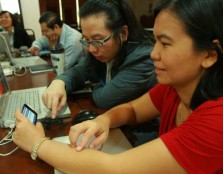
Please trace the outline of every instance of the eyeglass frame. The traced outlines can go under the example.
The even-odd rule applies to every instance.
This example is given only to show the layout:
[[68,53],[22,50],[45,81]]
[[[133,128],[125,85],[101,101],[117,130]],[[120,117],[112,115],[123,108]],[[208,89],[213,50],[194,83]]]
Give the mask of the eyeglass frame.
[[[106,38],[102,40],[95,40],[89,41],[83,40],[83,38],[80,40],[79,40],[82,45],[86,47],[89,47],[90,45],[90,44],[96,48],[98,48],[104,46],[105,41],[106,42],[114,36],[114,33],[111,34],[111,35]],[[96,42],[98,45],[95,45]]]

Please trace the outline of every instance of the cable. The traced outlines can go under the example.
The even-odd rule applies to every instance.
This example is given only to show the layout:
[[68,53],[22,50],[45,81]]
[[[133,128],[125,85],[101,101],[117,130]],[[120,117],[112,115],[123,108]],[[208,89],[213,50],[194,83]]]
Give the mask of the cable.
[[9,156],[10,155],[18,149],[19,147],[17,145],[17,147],[8,153],[2,154],[4,153],[0,153],[0,156]]
[[8,133],[0,142],[0,146],[4,145],[11,142],[12,141],[13,129],[12,127],[11,129]]
[[[13,67],[13,71],[14,75],[19,76],[24,76],[25,75],[27,71],[26,67],[25,67],[21,65],[16,65],[14,66]],[[23,73],[19,73],[23,70],[25,71]]]
[[0,146],[10,143],[12,140],[13,129],[12,127],[10,131],[0,142]]
[[[7,135],[0,141],[0,146],[6,145],[7,144],[13,142],[13,132],[14,134],[13,128],[14,130],[14,124],[12,127],[10,124],[10,128],[11,128]],[[0,153],[0,156],[7,156],[11,154],[16,151],[19,147],[17,145],[17,147],[10,151],[11,152],[5,153]]]

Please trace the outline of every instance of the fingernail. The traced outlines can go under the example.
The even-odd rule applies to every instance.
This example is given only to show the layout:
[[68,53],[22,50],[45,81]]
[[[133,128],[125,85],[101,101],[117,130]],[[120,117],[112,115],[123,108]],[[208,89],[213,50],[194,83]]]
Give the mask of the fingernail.
[[76,149],[77,151],[81,151],[82,148],[79,146],[77,146]]

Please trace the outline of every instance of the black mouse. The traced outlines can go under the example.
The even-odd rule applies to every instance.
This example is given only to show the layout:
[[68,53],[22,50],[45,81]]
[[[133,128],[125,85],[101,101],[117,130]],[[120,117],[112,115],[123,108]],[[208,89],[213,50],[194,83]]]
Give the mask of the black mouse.
[[93,111],[85,110],[80,111],[72,120],[71,123],[73,124],[77,124],[87,120],[91,120],[95,118],[99,115],[97,112]]

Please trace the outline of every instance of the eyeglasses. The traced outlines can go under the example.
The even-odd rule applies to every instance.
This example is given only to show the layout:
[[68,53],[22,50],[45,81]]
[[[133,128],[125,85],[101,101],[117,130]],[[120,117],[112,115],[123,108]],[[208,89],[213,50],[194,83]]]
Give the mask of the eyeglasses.
[[90,44],[96,48],[101,47],[103,46],[105,42],[106,42],[111,38],[112,38],[114,34],[112,32],[112,34],[103,40],[98,40],[86,41],[84,38],[80,40],[81,44],[86,47],[88,47]]

